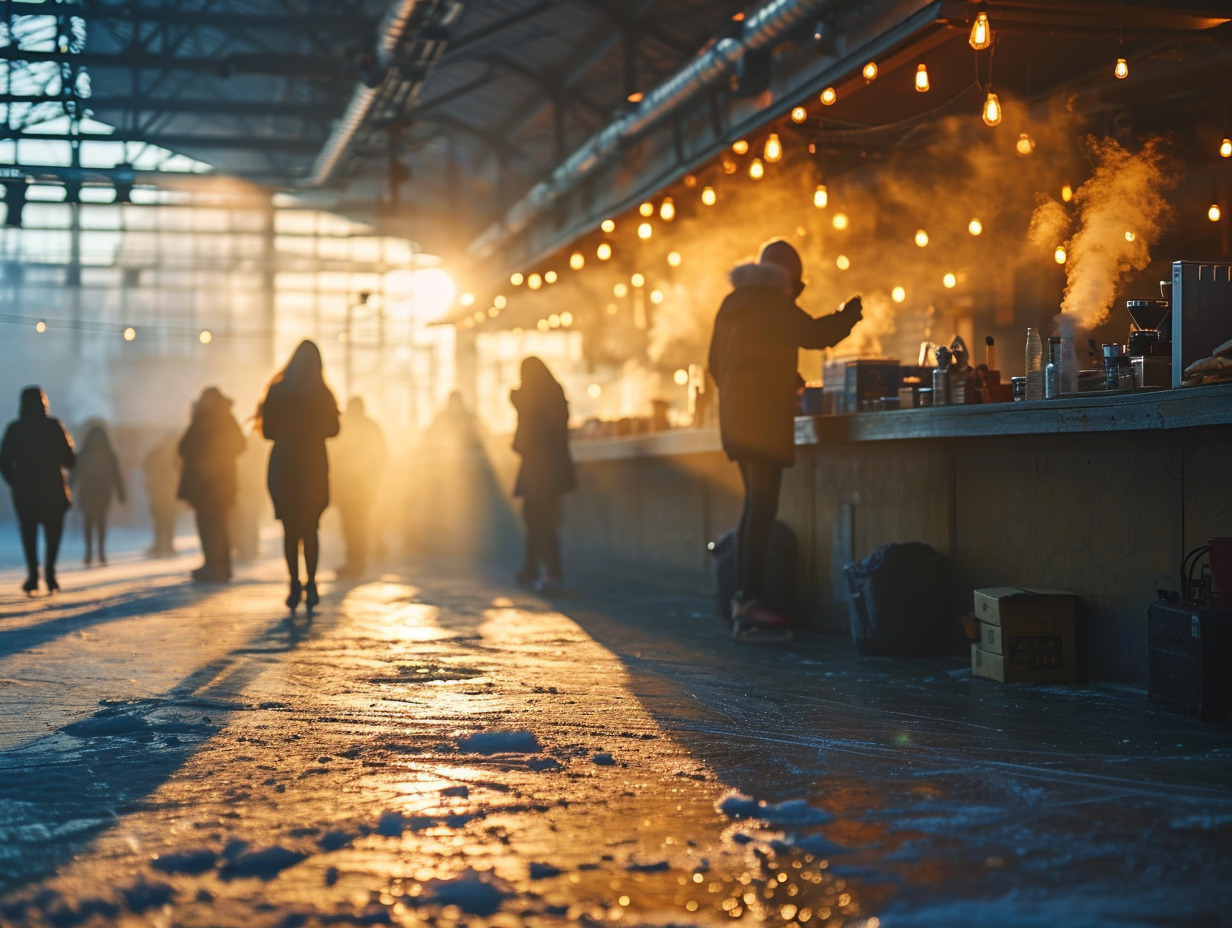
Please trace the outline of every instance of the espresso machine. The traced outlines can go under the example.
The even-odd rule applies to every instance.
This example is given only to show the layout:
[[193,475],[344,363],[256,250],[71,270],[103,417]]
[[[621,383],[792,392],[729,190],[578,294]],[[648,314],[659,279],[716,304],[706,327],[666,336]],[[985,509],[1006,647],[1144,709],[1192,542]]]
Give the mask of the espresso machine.
[[1126,351],[1133,369],[1135,386],[1171,388],[1172,380],[1171,304],[1168,299],[1136,299],[1126,301],[1126,308],[1134,324],[1129,333]]

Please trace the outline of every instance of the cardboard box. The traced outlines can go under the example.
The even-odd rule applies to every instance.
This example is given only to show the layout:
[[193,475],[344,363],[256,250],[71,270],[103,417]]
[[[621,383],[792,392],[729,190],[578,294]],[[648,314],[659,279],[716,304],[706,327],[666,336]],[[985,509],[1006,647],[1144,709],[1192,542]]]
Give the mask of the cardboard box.
[[979,621],[979,641],[973,646],[972,673],[1002,682],[1067,683],[1077,681],[1076,628],[1078,598],[1075,594],[1059,590],[1002,587],[976,590],[974,594],[976,616]]

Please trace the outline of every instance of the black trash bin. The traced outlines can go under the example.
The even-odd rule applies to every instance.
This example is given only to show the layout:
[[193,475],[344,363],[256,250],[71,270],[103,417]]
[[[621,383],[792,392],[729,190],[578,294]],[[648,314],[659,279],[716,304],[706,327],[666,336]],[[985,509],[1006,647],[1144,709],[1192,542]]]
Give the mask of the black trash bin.
[[954,608],[955,597],[947,563],[940,553],[925,543],[884,544],[861,561],[846,565],[844,570],[849,596],[849,619],[853,642],[861,654],[893,656],[936,656],[954,653],[958,623]]

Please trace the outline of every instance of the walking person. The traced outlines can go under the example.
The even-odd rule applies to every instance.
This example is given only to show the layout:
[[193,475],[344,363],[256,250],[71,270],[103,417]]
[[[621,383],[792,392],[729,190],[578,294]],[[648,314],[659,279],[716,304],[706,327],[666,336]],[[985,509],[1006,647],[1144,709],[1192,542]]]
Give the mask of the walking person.
[[765,605],[764,568],[769,531],[777,512],[783,469],[795,463],[794,414],[798,380],[798,348],[823,349],[841,342],[861,318],[861,298],[853,297],[836,313],[814,319],[795,304],[804,287],[801,257],[789,243],[777,238],[762,246],[757,262],[739,265],[731,271],[732,292],[724,299],[716,317],[709,353],[709,369],[718,387],[721,441],[728,458],[738,463],[745,493],[737,540],[738,590],[732,604],[732,637],[738,640],[787,640],[791,637],[790,620],[773,612]]
[[64,470],[74,466],[75,458],[72,440],[59,420],[50,416],[47,398],[39,386],[28,386],[21,391],[18,419],[8,424],[0,444],[0,474],[11,487],[28,574],[22,588],[29,596],[37,591],[39,579],[39,563],[37,555],[38,527],[42,525],[45,545],[44,580],[49,594],[59,590],[55,567],[62,534],[64,516],[72,501]]
[[568,442],[568,406],[563,389],[540,359],[529,355],[521,364],[521,386],[511,391],[511,401],[517,412],[517,425],[512,448],[522,458],[513,495],[522,497],[525,528],[525,550],[523,566],[514,577],[518,583],[543,592],[552,592],[563,580],[559,535],[562,497],[578,485]]
[[341,418],[339,431],[330,453],[335,503],[339,512],[346,550],[345,561],[336,571],[338,578],[362,576],[366,569],[371,537],[370,514],[383,476],[388,454],[388,448],[381,428],[374,420],[366,415],[364,401],[359,397],[351,397]]
[[105,549],[108,513],[114,496],[122,505],[126,499],[125,487],[118,460],[105,429],[100,425],[92,425],[88,431],[77,456],[77,461],[70,481],[72,490],[83,519],[85,546],[84,564],[91,566],[96,545],[99,563],[105,566],[107,562]]
[[175,554],[174,538],[176,520],[181,504],[177,496],[180,472],[180,462],[175,434],[167,434],[157,440],[144,457],[142,465],[153,533],[152,543],[146,554],[153,557],[169,557]]
[[[329,502],[329,466],[324,442],[339,433],[339,415],[335,398],[324,381],[321,354],[314,342],[305,340],[301,342],[284,368],[273,378],[255,416],[265,438],[273,441],[268,468],[268,485],[276,516],[284,526],[284,553],[290,577],[290,589],[285,603],[294,612],[302,597],[309,612],[320,602],[316,579],[319,556],[318,524]],[[301,586],[299,575],[299,551],[302,544],[307,581]]]
[[228,517],[236,501],[237,487],[236,460],[245,448],[244,437],[231,411],[232,401],[211,385],[204,390],[194,405],[190,425],[178,444],[181,467],[177,497],[194,508],[204,561],[203,565],[192,572],[194,582],[228,582],[232,577]]

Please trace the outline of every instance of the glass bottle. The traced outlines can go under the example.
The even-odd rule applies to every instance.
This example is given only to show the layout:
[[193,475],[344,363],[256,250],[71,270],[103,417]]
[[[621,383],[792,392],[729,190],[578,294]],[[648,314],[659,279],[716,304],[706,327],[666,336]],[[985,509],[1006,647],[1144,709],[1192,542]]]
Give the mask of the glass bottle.
[[1061,390],[1061,338],[1051,336],[1048,340],[1048,351],[1049,359],[1044,372],[1044,397],[1049,400],[1059,397]]
[[1044,395],[1043,372],[1043,347],[1038,328],[1028,327],[1025,354],[1026,391],[1025,399],[1029,401],[1042,399]]

